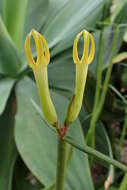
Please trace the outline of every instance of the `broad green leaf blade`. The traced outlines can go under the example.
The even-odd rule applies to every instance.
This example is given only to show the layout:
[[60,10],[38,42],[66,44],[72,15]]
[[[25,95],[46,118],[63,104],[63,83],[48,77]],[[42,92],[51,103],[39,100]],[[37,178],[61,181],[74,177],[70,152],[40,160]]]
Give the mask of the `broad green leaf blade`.
[[126,190],[127,188],[127,174],[125,174],[121,183],[120,186],[119,190]]
[[67,58],[62,57],[58,58],[49,65],[49,71],[48,69],[49,75],[49,83],[52,89],[56,88],[70,91],[73,91],[75,83],[75,64],[74,64],[72,59],[71,58],[69,59]]
[[[44,23],[45,21],[46,23],[46,15],[48,18],[47,12],[49,5],[49,0],[37,0],[39,1],[32,0],[28,0],[27,7],[27,9],[25,17],[26,17],[25,21],[24,34],[24,40],[25,39],[26,36],[31,29],[34,28],[39,31],[42,27]],[[24,41],[23,39],[23,43]]]
[[[18,150],[21,156],[28,167],[41,183],[48,186],[55,180],[57,152],[56,150],[57,144],[57,139],[55,133],[43,122],[31,103],[31,98],[37,103],[39,102],[36,88],[33,82],[29,79],[25,79],[19,83],[16,90],[18,107],[18,111],[16,116],[15,137],[16,142]],[[83,155],[83,154],[76,150],[74,151],[72,159],[67,171],[66,188],[71,190],[71,189],[75,190],[80,189],[88,189],[93,190],[93,186],[90,174],[88,159],[87,155]],[[61,124],[63,121],[63,117],[65,116],[66,108],[68,104],[68,100],[65,98],[53,92],[52,93],[52,97],[56,107],[59,117]],[[74,137],[83,145],[84,143],[83,134],[82,134],[79,121],[78,120],[70,127],[69,134]]]
[[15,111],[14,112],[15,106],[15,100],[10,100],[11,104],[7,106],[6,110],[0,118],[0,189],[3,190],[11,190],[12,182],[12,178],[14,167],[15,161],[17,156],[17,152],[16,147],[14,141],[13,126],[14,128],[14,115],[13,115]]
[[[109,157],[113,157],[113,154],[112,153],[110,141],[106,131],[102,123],[100,122],[101,123],[97,123],[96,130],[96,149],[101,152],[105,154],[111,156]],[[102,141],[102,137],[103,139],[103,144]]]
[[40,30],[45,20],[47,13],[48,6],[49,0],[40,0],[36,1],[32,0],[26,0],[22,1],[18,0],[11,0],[13,1],[8,0],[6,1],[5,14],[5,19],[7,28],[14,42],[20,53],[22,53],[22,48],[24,48],[24,40],[26,36],[31,29],[34,28],[37,30]]
[[43,28],[42,27],[42,32],[44,32],[47,27],[48,29],[48,25],[52,25],[51,24],[55,18],[56,16],[57,18],[57,15],[66,4],[66,2],[67,4],[69,0],[63,0],[65,1],[61,0],[50,0],[49,2],[48,11],[46,19],[46,21]]
[[2,20],[0,16],[0,73],[11,77],[16,77],[20,69],[21,65],[21,61],[19,57],[18,53],[10,37]]
[[[61,10],[53,20],[47,27],[47,28],[44,33],[45,36],[48,41],[50,47],[54,47],[57,44],[62,40],[63,42],[66,38],[70,39],[69,38],[73,39],[76,34],[82,29],[87,26],[88,27],[94,27],[96,23],[96,21],[100,20],[102,15],[102,10],[104,3],[104,1],[102,0],[94,0],[96,1],[88,0],[86,1],[82,0],[76,1],[78,0],[74,0],[72,1],[68,1],[68,2]],[[71,43],[72,45],[72,41],[71,39]]]
[[124,36],[124,40],[127,44],[127,29]]
[[120,53],[114,57],[113,62],[115,64],[126,61],[127,59],[127,52],[124,52]]
[[4,18],[4,13],[5,15],[4,10],[5,4],[5,0],[0,0],[0,15],[2,18],[3,20]]
[[6,25],[7,29],[13,40],[16,46],[20,53],[21,51],[22,53],[21,48],[23,35],[24,25],[26,15],[27,5],[28,0],[22,0],[24,1],[18,0],[6,0],[6,10],[5,8],[6,14],[5,12],[6,16],[5,18],[6,22]]
[[8,78],[4,78],[6,79],[1,79],[0,82],[0,116],[4,110],[9,96],[15,80]]
[[118,24],[123,23],[127,23],[127,10],[126,12],[127,8],[127,0],[121,0],[123,1],[115,0],[114,3],[114,7],[113,14],[111,16],[112,21],[115,23],[120,23]]

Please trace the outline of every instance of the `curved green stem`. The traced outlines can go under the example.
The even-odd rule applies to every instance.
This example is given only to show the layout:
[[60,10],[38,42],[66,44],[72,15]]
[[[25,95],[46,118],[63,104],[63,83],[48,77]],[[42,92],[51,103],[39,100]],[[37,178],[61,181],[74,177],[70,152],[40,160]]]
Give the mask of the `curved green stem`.
[[65,140],[58,137],[58,152],[57,156],[58,156],[57,160],[57,164],[56,179],[56,190],[64,190],[65,175],[67,160],[66,161],[67,151],[67,143],[64,141]]
[[[97,78],[96,82],[95,97],[93,108],[92,116],[93,114],[93,116],[90,123],[90,130],[88,131],[87,140],[87,144],[93,147],[94,147],[94,144],[95,140],[92,141],[92,145],[91,142],[91,137],[94,138],[94,131],[94,127],[93,127],[95,123],[95,118],[94,116],[96,112],[97,106],[99,101],[100,93],[101,86],[102,70],[102,64],[104,52],[104,37],[103,30],[102,30],[100,35],[99,50],[97,65],[96,74],[96,78]],[[91,130],[92,128],[93,130]]]
[[87,137],[87,144],[90,146],[95,147],[95,131],[96,123],[100,115],[103,108],[103,107],[105,100],[107,92],[110,79],[112,70],[112,66],[113,66],[112,62],[115,52],[117,39],[118,33],[118,27],[116,27],[116,29],[114,33],[113,41],[112,46],[111,56],[110,57],[109,64],[106,75],[103,86],[102,91],[102,93],[100,99],[99,105],[97,105],[95,110],[93,114],[92,114],[93,116],[91,120],[90,126]]
[[76,142],[72,139],[68,137],[65,138],[65,139],[67,143],[72,145],[72,146],[76,148],[82,152],[86,153],[90,156],[94,157],[100,160],[102,160],[106,163],[110,164],[116,167],[117,168],[121,169],[122,171],[127,172],[127,166],[123,164],[118,161],[113,159],[113,158],[106,155],[86,145],[82,146],[80,146],[80,144]]

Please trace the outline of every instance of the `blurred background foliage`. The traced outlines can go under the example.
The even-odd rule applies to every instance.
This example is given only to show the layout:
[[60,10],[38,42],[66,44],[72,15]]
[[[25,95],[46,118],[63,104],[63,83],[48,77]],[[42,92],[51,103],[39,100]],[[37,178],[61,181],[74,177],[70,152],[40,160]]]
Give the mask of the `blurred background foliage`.
[[[55,174],[56,166],[56,135],[47,126],[38,110],[40,109],[39,97],[31,70],[27,68],[26,60],[24,52],[24,45],[25,37],[30,30],[34,28],[43,34],[47,41],[50,48],[51,58],[50,65],[48,66],[49,82],[52,97],[61,121],[63,121],[68,101],[72,95],[74,89],[75,73],[75,67],[72,57],[72,51],[73,41],[76,34],[85,28],[94,35],[96,49],[94,62],[90,65],[82,109],[79,118],[72,124],[67,135],[72,138],[74,143],[78,142],[78,146],[85,147],[85,139],[90,123],[94,101],[96,84],[97,78],[96,71],[98,59],[98,54],[100,45],[99,40],[103,27],[104,43],[104,52],[102,64],[102,81],[101,85],[103,86],[103,82],[111,55],[112,47],[112,41],[114,34],[115,26],[119,26],[119,31],[117,43],[115,50],[115,56],[112,61],[113,67],[105,103],[96,126],[96,149],[101,152],[110,157],[127,164],[127,141],[126,137],[127,131],[127,109],[126,111],[127,86],[127,0],[69,0],[10,0],[0,0],[0,190],[31,190],[54,189]],[[104,163],[104,159],[99,160],[94,157],[94,164],[90,170],[88,159],[88,155],[74,148],[71,160],[67,170],[66,185],[66,190],[92,190],[96,189],[99,190],[104,189],[104,183],[109,175],[111,178],[110,190],[127,190],[126,174],[120,169],[115,169],[112,165]],[[31,43],[33,54],[36,60],[36,52],[34,43]],[[82,40],[79,45],[79,51],[82,55]],[[116,154],[118,148],[120,154]]]

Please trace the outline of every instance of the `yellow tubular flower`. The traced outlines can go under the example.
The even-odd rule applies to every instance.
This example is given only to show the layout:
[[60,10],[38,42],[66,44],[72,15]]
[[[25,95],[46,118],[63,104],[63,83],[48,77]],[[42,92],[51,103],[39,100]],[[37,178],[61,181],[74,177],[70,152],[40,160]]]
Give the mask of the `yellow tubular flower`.
[[[76,65],[76,74],[75,87],[75,91],[71,101],[68,106],[65,122],[65,126],[69,125],[69,123],[72,123],[77,117],[81,109],[83,98],[83,97],[85,86],[87,75],[88,70],[88,66],[92,61],[94,57],[95,47],[93,36],[88,32],[85,30],[81,31],[76,37],[74,41],[73,48],[73,60]],[[84,45],[83,54],[81,59],[80,60],[78,56],[78,52],[77,47],[78,49],[78,43],[82,35],[83,35],[84,41]],[[89,50],[89,47],[90,45],[89,40],[91,41],[91,46]]]
[[[51,125],[55,125],[57,122],[57,115],[53,104],[51,99],[48,84],[48,80],[47,65],[48,65],[50,60],[50,56],[49,49],[47,43],[45,39],[41,34],[34,30],[32,30],[27,36],[25,42],[25,51],[28,65],[32,68],[35,78],[38,89],[40,94],[40,98],[42,110],[45,118]],[[31,37],[32,35],[35,42],[37,54],[37,60],[35,63],[35,60],[33,58],[30,46],[30,44]]]

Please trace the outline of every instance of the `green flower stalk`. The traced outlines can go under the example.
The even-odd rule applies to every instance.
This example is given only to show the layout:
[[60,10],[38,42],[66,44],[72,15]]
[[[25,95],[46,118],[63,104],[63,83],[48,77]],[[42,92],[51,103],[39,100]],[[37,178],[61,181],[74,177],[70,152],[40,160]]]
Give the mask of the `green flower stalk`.
[[[73,50],[73,60],[76,65],[76,72],[75,89],[74,94],[71,101],[68,106],[65,122],[65,126],[67,126],[74,121],[77,117],[81,109],[83,98],[83,97],[86,81],[88,69],[88,66],[92,61],[94,57],[95,47],[93,36],[88,32],[85,30],[83,30],[77,35],[74,41]],[[84,41],[84,45],[83,54],[81,59],[79,59],[78,54],[78,43],[82,35],[83,35]],[[90,40],[91,42],[91,47],[89,47],[90,45]]]
[[[48,79],[47,66],[49,63],[50,59],[50,55],[48,45],[45,39],[41,34],[34,30],[32,30],[27,36],[25,42],[25,51],[28,65],[32,68],[35,78],[36,82],[40,95],[40,100],[42,109],[44,116],[48,123],[49,123],[54,126],[56,126],[57,122],[57,115],[53,104],[51,99],[48,84]],[[30,46],[30,44],[31,37],[32,35],[35,42],[37,54],[37,60],[35,63],[35,60],[33,58]]]

